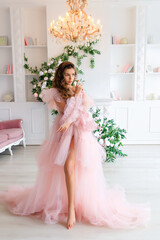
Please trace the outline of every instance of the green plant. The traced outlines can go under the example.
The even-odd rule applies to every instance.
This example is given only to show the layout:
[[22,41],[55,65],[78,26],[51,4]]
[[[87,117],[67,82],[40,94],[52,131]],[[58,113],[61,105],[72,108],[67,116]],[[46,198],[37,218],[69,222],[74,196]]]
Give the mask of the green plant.
[[124,154],[120,148],[123,145],[121,141],[122,139],[126,138],[125,133],[127,133],[125,129],[122,129],[116,126],[113,119],[108,120],[106,117],[102,120],[99,116],[100,114],[100,110],[98,107],[94,113],[92,108],[91,111],[90,109],[93,118],[98,125],[98,129],[93,131],[99,143],[105,148],[106,154],[106,161],[109,162],[114,162],[116,158],[117,154],[118,155],[123,157],[128,155],[126,154]]
[[[89,55],[91,56],[90,59],[90,68],[94,68],[95,64],[94,58],[95,54],[102,54],[97,50],[93,48],[93,45],[97,43],[99,41],[97,40],[95,41],[89,42],[85,45],[74,46],[70,45],[64,47],[64,52],[60,55],[56,57],[50,59],[50,60],[47,64],[47,62],[42,63],[40,68],[38,70],[38,67],[33,68],[29,66],[28,59],[24,53],[24,59],[25,65],[24,63],[24,68],[35,75],[30,83],[33,85],[32,93],[37,100],[42,102],[42,100],[39,96],[42,90],[47,87],[47,88],[51,88],[52,86],[53,78],[54,80],[55,69],[61,62],[68,61],[70,57],[74,57],[76,60],[76,68],[77,72],[80,76],[84,74],[81,68],[80,67],[82,63],[82,60]],[[79,79],[82,84],[84,81],[83,79]]]

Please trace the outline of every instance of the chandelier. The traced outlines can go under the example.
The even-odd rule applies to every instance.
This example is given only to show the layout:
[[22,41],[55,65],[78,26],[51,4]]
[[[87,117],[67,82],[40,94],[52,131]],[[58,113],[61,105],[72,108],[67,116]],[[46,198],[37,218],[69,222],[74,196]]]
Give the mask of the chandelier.
[[101,36],[101,30],[102,26],[100,24],[100,20],[97,21],[97,24],[94,23],[94,20],[91,15],[88,16],[84,10],[85,6],[88,6],[87,1],[88,0],[66,0],[67,4],[67,7],[68,11],[66,12],[66,16],[62,19],[61,15],[56,23],[56,25],[54,19],[51,23],[49,28],[48,29],[50,35],[58,40],[58,42],[68,42],[68,41],[77,43],[80,42],[87,42],[91,40],[93,41],[99,39]]

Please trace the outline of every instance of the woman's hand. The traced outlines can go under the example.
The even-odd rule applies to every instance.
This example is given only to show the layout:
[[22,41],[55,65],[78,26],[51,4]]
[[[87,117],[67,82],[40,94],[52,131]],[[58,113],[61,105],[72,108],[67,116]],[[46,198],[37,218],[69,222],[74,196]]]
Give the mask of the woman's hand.
[[83,92],[83,85],[79,83],[79,80],[78,80],[76,85],[75,88],[75,94],[79,95],[81,92],[82,90]]
[[66,123],[62,124],[58,129],[57,132],[62,131],[67,132],[65,131],[69,128],[70,124],[71,123]]

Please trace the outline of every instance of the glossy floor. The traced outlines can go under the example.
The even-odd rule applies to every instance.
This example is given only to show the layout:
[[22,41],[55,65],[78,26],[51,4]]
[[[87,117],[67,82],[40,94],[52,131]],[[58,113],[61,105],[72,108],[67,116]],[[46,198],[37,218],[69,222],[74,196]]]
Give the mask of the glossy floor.
[[[81,239],[90,240],[88,239],[105,240],[160,240],[160,158],[160,145],[127,145],[123,147],[123,151],[129,155],[124,158],[117,158],[116,163],[104,163],[103,166],[107,184],[112,187],[116,184],[123,186],[126,190],[127,201],[140,203],[149,201],[151,205],[151,220],[147,228],[139,228],[132,230],[116,230],[108,229],[105,227],[97,227],[87,224],[82,224],[76,223],[73,229],[67,230],[65,226],[61,224],[49,225],[44,224],[42,221],[33,219],[28,217],[22,217],[11,215],[4,206],[0,205],[0,239],[6,240],[10,239],[15,240],[40,240],[57,239],[55,240],[64,239],[72,239],[77,240]],[[10,156],[7,151],[0,155],[0,190],[6,190],[9,185],[17,184],[25,186],[32,185],[35,180],[37,169],[35,158],[35,155],[41,146],[28,146],[24,149],[23,146],[17,146],[13,148],[13,156]]]

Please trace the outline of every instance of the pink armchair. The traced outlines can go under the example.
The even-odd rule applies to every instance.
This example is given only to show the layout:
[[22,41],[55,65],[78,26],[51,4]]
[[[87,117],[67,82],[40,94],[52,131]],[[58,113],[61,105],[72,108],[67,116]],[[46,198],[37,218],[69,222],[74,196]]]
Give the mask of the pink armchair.
[[13,120],[1,121],[0,124],[0,153],[6,150],[7,149],[9,149],[10,154],[13,155],[11,147],[14,145],[18,145],[22,140],[24,148],[26,146],[25,141],[25,133],[22,126],[22,119],[15,119]]

